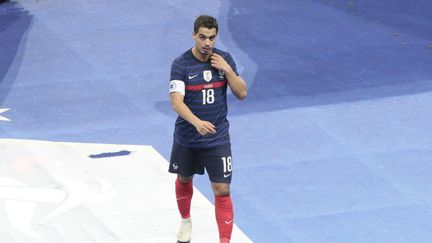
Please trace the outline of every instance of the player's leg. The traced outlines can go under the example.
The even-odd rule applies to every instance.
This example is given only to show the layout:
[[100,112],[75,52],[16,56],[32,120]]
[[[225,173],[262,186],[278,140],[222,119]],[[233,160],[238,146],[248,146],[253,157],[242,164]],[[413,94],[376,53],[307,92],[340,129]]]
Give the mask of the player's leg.
[[190,218],[190,206],[193,193],[193,188],[192,181],[194,172],[192,163],[193,159],[193,152],[190,148],[184,147],[174,143],[172,148],[170,162],[169,172],[177,174],[177,178],[175,182],[175,190],[178,208],[181,216],[184,219]]
[[175,183],[175,190],[177,202],[178,209],[182,218],[182,219],[186,219],[190,218],[190,209],[191,201],[193,194],[193,184],[192,182],[193,176],[187,177],[182,176],[178,174]]
[[175,184],[175,187],[177,202],[178,209],[182,218],[180,228],[177,235],[178,243],[186,242],[190,242],[192,230],[192,222],[190,214],[191,201],[193,194],[193,186],[192,182],[193,176],[189,177],[184,177],[178,174]]
[[[177,203],[178,209],[181,215],[181,222],[180,227],[177,234],[177,243],[189,243],[191,239],[192,233],[192,220],[190,214],[191,201],[193,192],[192,177],[182,177],[178,175],[176,182],[176,193]],[[182,183],[187,180],[189,182]]]
[[220,243],[228,243],[230,242],[233,226],[233,221],[234,217],[232,201],[230,195],[230,190],[229,188],[230,184],[226,183],[212,183],[212,187],[215,197],[215,214],[219,232]]
[[226,146],[220,147],[208,150],[205,158],[204,163],[210,179],[215,198],[215,214],[219,232],[220,243],[228,243],[230,242],[233,226],[233,221],[234,217],[232,201],[230,195],[230,184],[233,170],[231,152],[230,144]]
[[192,149],[175,144],[173,144],[170,161],[169,172],[178,174],[175,183],[175,190],[178,209],[181,216],[181,224],[177,236],[178,242],[189,242],[191,238],[192,224],[190,212],[192,196],[193,196],[193,175],[196,173],[203,174],[203,168],[200,168],[200,164],[196,162],[196,151]]

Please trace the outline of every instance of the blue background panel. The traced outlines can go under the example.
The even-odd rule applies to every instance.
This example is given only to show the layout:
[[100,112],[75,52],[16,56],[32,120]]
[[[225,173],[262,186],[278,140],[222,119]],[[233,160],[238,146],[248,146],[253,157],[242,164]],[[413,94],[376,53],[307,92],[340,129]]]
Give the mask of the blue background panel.
[[[4,3],[0,5],[0,108],[11,108],[1,115],[10,118],[12,122],[0,122],[0,137],[77,142],[153,145],[165,158],[169,158],[176,115],[169,105],[168,88],[170,65],[174,58],[192,46],[192,23],[197,15],[205,13],[217,16],[221,25],[216,47],[231,52],[249,88],[248,99],[240,102],[229,96],[229,116],[233,149],[234,167],[232,190],[237,225],[255,242],[371,242],[414,242],[425,243],[432,242],[432,193],[429,189],[432,157],[432,48],[432,3],[426,0],[408,1],[276,0],[138,1],[134,0],[93,2],[75,1],[58,2],[42,1]],[[195,177],[195,185],[211,202],[213,198],[207,176]]]

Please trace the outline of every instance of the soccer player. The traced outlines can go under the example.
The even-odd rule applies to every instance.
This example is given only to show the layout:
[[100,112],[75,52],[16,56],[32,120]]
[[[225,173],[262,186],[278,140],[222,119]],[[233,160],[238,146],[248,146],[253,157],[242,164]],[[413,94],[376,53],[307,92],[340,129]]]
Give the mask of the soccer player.
[[218,33],[218,22],[213,16],[203,15],[196,18],[192,35],[195,45],[174,60],[171,67],[170,96],[173,109],[179,115],[175,123],[174,140],[171,154],[169,172],[178,174],[175,183],[175,189],[178,208],[182,219],[180,229],[177,237],[179,242],[190,242],[192,229],[190,209],[193,192],[193,174],[204,174],[204,167],[207,171],[215,198],[215,214],[221,243],[226,243],[230,242],[233,225],[233,207],[230,195],[230,186],[233,170],[233,164],[229,132],[229,124],[227,118],[227,99],[226,95],[228,86],[238,99],[243,100],[247,94],[246,83],[237,72],[235,62],[229,53],[218,49],[214,47]]

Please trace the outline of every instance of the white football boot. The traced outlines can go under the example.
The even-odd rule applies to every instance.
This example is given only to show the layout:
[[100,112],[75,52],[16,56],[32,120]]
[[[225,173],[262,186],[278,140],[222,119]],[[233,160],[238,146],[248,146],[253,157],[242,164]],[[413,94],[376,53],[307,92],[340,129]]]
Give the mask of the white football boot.
[[182,219],[180,228],[178,232],[177,239],[178,239],[177,243],[190,243],[192,230],[192,222],[191,218],[187,218],[189,219]]

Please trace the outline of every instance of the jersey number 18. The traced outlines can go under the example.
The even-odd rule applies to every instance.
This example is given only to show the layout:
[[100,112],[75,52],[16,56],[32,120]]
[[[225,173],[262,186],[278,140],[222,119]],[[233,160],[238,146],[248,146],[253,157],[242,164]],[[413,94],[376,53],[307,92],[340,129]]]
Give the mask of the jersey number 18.
[[209,104],[213,104],[215,100],[214,93],[214,89],[204,89],[202,90],[203,98],[203,105]]

